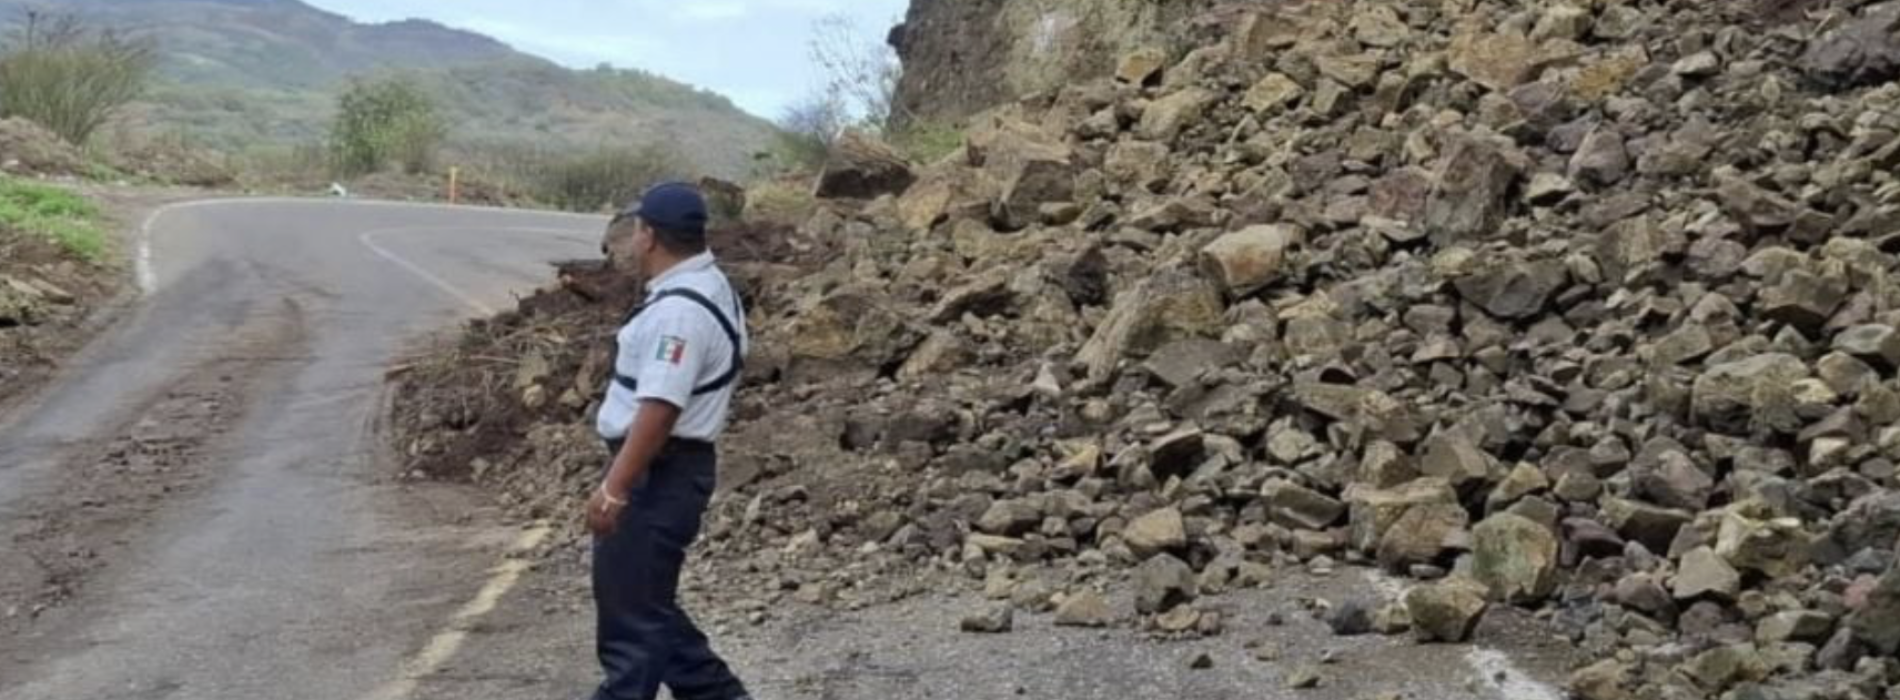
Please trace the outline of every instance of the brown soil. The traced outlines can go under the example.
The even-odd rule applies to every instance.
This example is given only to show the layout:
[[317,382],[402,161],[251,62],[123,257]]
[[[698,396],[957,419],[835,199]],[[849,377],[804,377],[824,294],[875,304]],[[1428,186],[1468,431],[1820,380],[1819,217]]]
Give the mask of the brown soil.
[[12,231],[0,229],[0,285],[8,278],[55,287],[59,292],[36,304],[36,318],[31,323],[9,326],[0,322],[0,408],[29,394],[55,371],[61,361],[90,338],[93,312],[108,302],[126,281],[116,266],[77,260],[49,241]]
[[[524,452],[535,449],[530,434],[537,426],[562,425],[578,428],[568,437],[586,442],[585,414],[607,379],[614,330],[640,298],[641,282],[608,267],[603,260],[561,264],[556,284],[521,300],[517,309],[486,319],[473,321],[450,347],[427,347],[420,358],[395,369],[394,429],[411,469],[435,479],[480,480],[490,465],[526,459]],[[711,243],[753,310],[769,308],[772,285],[819,255],[793,251],[788,228],[776,225],[745,224],[714,230]]]

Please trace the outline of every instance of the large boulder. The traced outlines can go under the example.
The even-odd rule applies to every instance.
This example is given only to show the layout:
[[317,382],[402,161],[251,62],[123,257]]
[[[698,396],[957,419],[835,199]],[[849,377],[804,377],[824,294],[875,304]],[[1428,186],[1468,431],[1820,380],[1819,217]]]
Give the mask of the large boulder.
[[1533,603],[1547,597],[1555,587],[1559,548],[1557,538],[1547,526],[1508,512],[1489,517],[1472,529],[1471,536],[1473,549],[1472,576],[1488,587],[1494,599],[1514,603]]
[[1304,242],[1305,237],[1301,229],[1288,225],[1261,225],[1226,234],[1216,239],[1201,250],[1201,265],[1207,275],[1220,283],[1231,294],[1244,295],[1282,279],[1289,251]]
[[848,361],[870,368],[880,368],[900,361],[925,337],[903,315],[889,308],[868,290],[847,288],[809,301],[797,312],[788,329],[788,348],[793,360]]
[[1838,88],[1884,82],[1900,75],[1900,9],[1900,2],[1886,2],[1865,9],[1861,13],[1810,44],[1800,61],[1800,66],[1810,77]]
[[817,185],[816,196],[823,198],[871,199],[884,195],[902,194],[916,179],[909,166],[892,148],[873,137],[856,131],[848,131],[833,145]]
[[1439,168],[1438,182],[1426,201],[1422,224],[1427,232],[1440,244],[1469,240],[1487,240],[1498,236],[1512,204],[1511,191],[1527,170],[1528,164],[1524,156],[1507,140],[1487,132],[1455,136]]
[[1195,336],[1212,337],[1225,327],[1223,320],[1225,307],[1220,291],[1212,284],[1190,271],[1174,269],[1159,272],[1117,295],[1109,313],[1075,357],[1087,370],[1090,378],[1098,379],[1110,376],[1124,359],[1143,357],[1171,341]]
[[1692,413],[1699,422],[1722,432],[1746,434],[1758,428],[1793,433],[1801,427],[1799,419],[1792,411],[1794,382],[1810,377],[1809,367],[1797,357],[1783,353],[1766,353],[1710,367],[1694,381],[1691,396]]
[[1470,579],[1454,577],[1440,582],[1417,586],[1406,592],[1403,599],[1412,621],[1414,631],[1421,640],[1457,643],[1468,640],[1480,617],[1487,607],[1486,586]]
[[1566,267],[1559,260],[1524,261],[1507,259],[1479,265],[1475,270],[1459,278],[1454,284],[1461,296],[1482,308],[1488,313],[1501,319],[1522,319],[1532,317],[1542,312],[1548,301],[1567,281]]

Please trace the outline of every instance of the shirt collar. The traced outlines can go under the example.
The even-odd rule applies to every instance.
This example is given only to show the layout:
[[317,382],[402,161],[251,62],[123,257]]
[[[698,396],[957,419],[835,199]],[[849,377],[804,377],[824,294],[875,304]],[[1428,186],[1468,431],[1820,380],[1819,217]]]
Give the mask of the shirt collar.
[[650,290],[655,291],[667,288],[681,276],[689,273],[711,269],[715,263],[715,259],[711,251],[705,251],[678,263],[650,281],[647,286]]

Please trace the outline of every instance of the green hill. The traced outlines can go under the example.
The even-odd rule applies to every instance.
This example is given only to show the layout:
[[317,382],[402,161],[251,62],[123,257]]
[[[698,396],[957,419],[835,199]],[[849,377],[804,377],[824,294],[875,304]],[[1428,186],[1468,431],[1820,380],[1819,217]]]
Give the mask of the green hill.
[[17,24],[31,11],[79,15],[95,26],[123,29],[156,41],[162,55],[161,78],[145,100],[127,113],[126,128],[151,134],[174,135],[224,153],[316,143],[332,118],[335,92],[351,77],[401,70],[437,97],[451,120],[453,144],[507,144],[545,149],[583,149],[609,145],[669,144],[692,163],[710,173],[736,177],[748,171],[752,154],[766,148],[773,132],[770,123],[745,113],[721,96],[635,69],[572,70],[515,50],[493,38],[420,20],[365,25],[293,0],[0,0],[0,17]]

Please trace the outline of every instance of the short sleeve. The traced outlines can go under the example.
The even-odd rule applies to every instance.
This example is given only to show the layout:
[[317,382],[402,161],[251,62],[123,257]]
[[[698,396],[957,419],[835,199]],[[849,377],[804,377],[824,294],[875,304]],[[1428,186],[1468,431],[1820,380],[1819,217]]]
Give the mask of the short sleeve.
[[650,322],[637,334],[639,345],[629,350],[637,354],[640,369],[637,378],[638,388],[635,392],[635,400],[661,400],[684,410],[693,395],[709,356],[715,349],[701,322],[689,315],[698,311],[675,302],[661,304],[650,310]]

